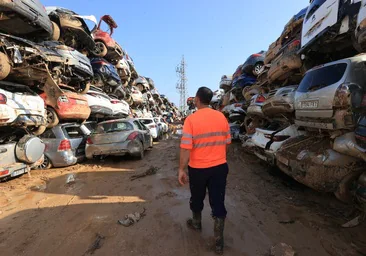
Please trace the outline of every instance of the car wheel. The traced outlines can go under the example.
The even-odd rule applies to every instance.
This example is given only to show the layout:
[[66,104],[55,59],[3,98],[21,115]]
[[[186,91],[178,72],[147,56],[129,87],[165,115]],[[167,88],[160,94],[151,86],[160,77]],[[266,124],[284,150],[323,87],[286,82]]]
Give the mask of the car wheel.
[[57,114],[55,110],[50,107],[47,107],[47,128],[52,128],[59,124],[59,119]]
[[33,128],[31,131],[32,134],[38,136],[44,133],[47,127],[45,125],[41,125],[41,126]]
[[257,76],[261,73],[263,68],[263,63],[261,62],[259,62],[255,64],[253,68],[253,75]]
[[349,174],[345,177],[343,179],[339,184],[336,192],[334,193],[337,199],[345,203],[352,203],[354,198],[354,193],[353,189],[355,188],[355,181],[356,183],[360,175],[359,171],[354,173],[351,173]]
[[144,86],[141,84],[137,84],[136,86],[141,93],[144,89]]
[[93,51],[92,52],[95,56],[100,57],[105,57],[107,54],[108,50],[106,46],[103,42],[99,41],[98,41],[96,42],[95,43],[95,47]]
[[46,170],[51,168],[52,166],[52,164],[49,158],[45,155],[44,154],[44,159],[42,163],[35,167],[37,168],[34,169],[42,170]]
[[55,22],[51,21],[52,25],[52,37],[51,35],[52,40],[57,41],[59,40],[60,36],[60,29],[59,27]]
[[6,78],[10,73],[11,69],[11,65],[10,65],[8,56],[2,52],[0,52],[0,80],[2,80]]
[[144,158],[144,149],[143,144],[139,141],[138,140],[140,150],[139,154],[137,156],[138,159],[141,160]]
[[79,88],[78,93],[82,94],[86,94],[89,90],[91,85],[90,82],[82,82],[84,83],[80,83],[80,87]]

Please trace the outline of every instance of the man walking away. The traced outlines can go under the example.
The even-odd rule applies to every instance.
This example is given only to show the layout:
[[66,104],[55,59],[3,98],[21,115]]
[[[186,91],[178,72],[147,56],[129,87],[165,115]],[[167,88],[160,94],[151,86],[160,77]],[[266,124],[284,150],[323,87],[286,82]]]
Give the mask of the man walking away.
[[193,218],[187,220],[187,226],[195,230],[201,230],[201,213],[203,209],[207,188],[209,195],[209,200],[214,220],[215,252],[218,254],[223,254],[224,240],[223,236],[224,224],[227,213],[224,202],[225,198],[226,181],[228,173],[228,166],[226,160],[226,145],[231,143],[230,130],[228,122],[222,113],[208,107],[213,96],[213,92],[208,87],[202,87],[197,90],[195,100],[195,104],[198,110],[193,114],[188,116],[184,123],[183,134],[181,144],[179,175],[179,181],[182,186],[189,181],[185,170],[188,164],[188,171],[191,195],[190,202],[190,209],[192,210]]

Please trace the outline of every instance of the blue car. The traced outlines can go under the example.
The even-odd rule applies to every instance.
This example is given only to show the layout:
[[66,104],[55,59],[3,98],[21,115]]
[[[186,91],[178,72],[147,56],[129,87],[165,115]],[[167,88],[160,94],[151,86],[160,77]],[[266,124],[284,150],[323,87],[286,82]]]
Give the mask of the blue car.
[[260,51],[260,52],[250,55],[242,66],[242,73],[247,73],[245,74],[257,76],[261,73],[263,65],[264,65],[264,60],[266,53],[266,51]]
[[102,58],[94,58],[90,59],[90,63],[91,62],[94,74],[94,80],[97,86],[107,84],[111,86],[117,86],[121,84],[121,80],[115,67],[110,63],[104,59]]
[[241,89],[247,86],[248,86],[252,85],[256,83],[257,79],[256,77],[245,74],[243,74],[233,80],[232,85],[233,88],[241,88]]

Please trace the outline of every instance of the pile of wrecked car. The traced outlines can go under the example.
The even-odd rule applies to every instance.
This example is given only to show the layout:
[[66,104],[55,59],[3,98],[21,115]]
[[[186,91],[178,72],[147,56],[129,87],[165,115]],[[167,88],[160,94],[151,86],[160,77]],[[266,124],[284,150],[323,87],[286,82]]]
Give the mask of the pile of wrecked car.
[[[113,37],[117,24],[110,15],[105,15],[98,21],[93,15],[83,16],[65,8],[57,7],[44,7],[39,0],[26,1],[0,1],[0,8],[0,89],[0,180],[4,180],[27,173],[32,168],[47,169],[51,167],[62,167],[72,165],[85,159],[107,155],[120,155],[129,154],[142,158],[146,149],[152,146],[152,140],[161,138],[162,134],[168,131],[166,120],[175,118],[179,113],[177,109],[164,95],[160,95],[151,78],[141,76],[136,70],[133,60]],[[102,140],[111,141],[115,143],[108,146]],[[149,119],[153,124],[144,125]],[[102,26],[107,27],[108,31],[103,31]],[[91,22],[94,27],[88,27]],[[104,144],[104,150],[99,144]]]
[[[269,46],[268,51],[251,55],[245,63],[239,66],[233,75],[225,75],[221,77],[220,87],[211,103],[212,107],[223,112],[229,120],[233,138],[241,140],[245,148],[270,165],[276,166],[283,172],[300,182],[318,191],[334,193],[341,201],[363,203],[366,199],[366,170],[365,166],[366,154],[366,43],[366,1],[340,1],[312,0],[307,8],[302,9],[290,19],[279,38]],[[260,66],[261,72],[256,71]]]

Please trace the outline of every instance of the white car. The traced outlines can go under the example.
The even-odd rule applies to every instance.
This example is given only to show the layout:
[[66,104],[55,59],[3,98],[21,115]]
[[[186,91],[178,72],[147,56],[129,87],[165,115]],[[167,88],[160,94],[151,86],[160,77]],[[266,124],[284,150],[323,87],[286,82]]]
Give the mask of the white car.
[[89,106],[91,110],[91,116],[100,117],[114,116],[113,115],[113,105],[111,102],[111,98],[107,95],[100,89],[93,86],[87,93],[85,96],[86,96],[88,103]]
[[131,96],[133,100],[134,104],[135,105],[139,105],[143,103],[143,97],[141,92],[136,86],[132,86],[131,91]]
[[6,90],[0,89],[0,127],[12,126],[25,127],[35,135],[39,135],[43,133],[46,129],[46,112],[44,100],[39,96],[32,91],[25,85],[16,84],[9,82],[1,81],[0,84],[3,88],[6,88]]
[[157,117],[153,119],[155,120],[154,121],[159,125],[157,126],[160,126],[163,133],[167,133],[169,129],[168,125],[165,122],[162,117]]
[[119,100],[117,97],[113,96],[108,96],[110,97],[110,101],[112,104],[113,117],[126,117],[130,115],[131,113],[129,105],[126,101],[122,100]]
[[276,153],[280,148],[284,142],[291,138],[294,138],[306,134],[306,131],[300,130],[298,126],[294,125],[290,125],[284,129],[276,129],[278,130],[273,129],[269,130],[257,128],[255,133],[252,137],[249,142],[253,147],[252,149],[254,154],[259,158],[267,162],[272,165],[275,165],[275,157]]
[[160,135],[159,126],[155,122],[154,118],[139,118],[140,122],[144,124],[147,128],[149,128],[151,136],[154,138],[152,139],[159,139],[161,134]]

